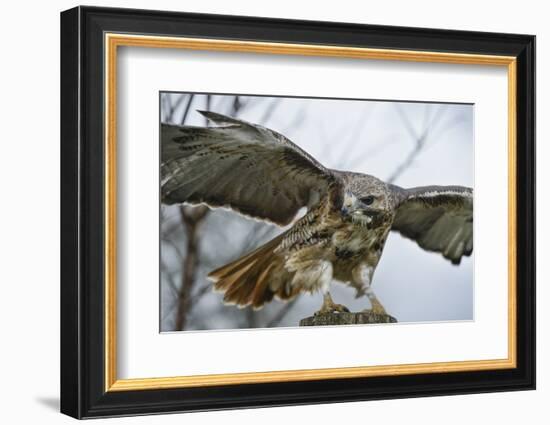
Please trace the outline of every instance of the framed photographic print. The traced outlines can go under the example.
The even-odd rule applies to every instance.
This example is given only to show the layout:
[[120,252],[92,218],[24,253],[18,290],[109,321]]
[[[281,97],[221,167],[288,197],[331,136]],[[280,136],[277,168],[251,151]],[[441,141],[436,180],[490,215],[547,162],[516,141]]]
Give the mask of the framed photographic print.
[[529,389],[535,388],[535,267],[534,36],[88,7],[79,7],[61,13],[62,165],[61,412],[79,418]]

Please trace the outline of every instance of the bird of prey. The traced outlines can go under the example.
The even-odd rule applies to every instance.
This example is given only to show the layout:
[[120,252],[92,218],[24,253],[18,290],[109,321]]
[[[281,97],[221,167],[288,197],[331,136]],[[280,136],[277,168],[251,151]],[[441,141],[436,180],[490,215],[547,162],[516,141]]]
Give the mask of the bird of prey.
[[[380,260],[388,234],[392,230],[416,242],[422,249],[439,253],[454,264],[459,264],[463,256],[469,256],[473,249],[473,192],[471,188],[456,186],[430,186],[405,189],[365,174],[328,169],[284,136],[270,129],[214,112],[198,111],[216,126],[212,127],[181,126],[161,124],[161,197],[164,204],[184,203],[205,204],[212,208],[224,207],[246,216],[290,227],[270,241],[244,256],[211,272],[208,277],[215,282],[215,289],[224,292],[225,303],[260,308],[275,297],[281,300],[289,300],[301,293],[322,291],[323,304],[316,314],[349,311],[345,306],[335,303],[330,294],[331,281],[335,280],[353,287],[358,295],[368,297],[372,313],[385,314],[385,310],[371,288],[373,274]],[[302,217],[298,212],[304,207],[308,210]]]

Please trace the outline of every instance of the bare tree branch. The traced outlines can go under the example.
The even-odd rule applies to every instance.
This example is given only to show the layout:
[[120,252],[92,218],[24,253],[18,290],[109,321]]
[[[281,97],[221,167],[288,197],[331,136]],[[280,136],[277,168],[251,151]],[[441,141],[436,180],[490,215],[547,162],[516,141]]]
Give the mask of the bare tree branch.
[[397,103],[395,107],[400,116],[404,126],[414,142],[414,147],[400,164],[395,169],[386,180],[387,182],[391,183],[395,182],[400,175],[410,167],[425,148],[431,132],[436,126],[440,120],[442,109],[441,105],[436,111],[431,119],[429,117],[429,109],[426,109],[425,113],[424,126],[420,133],[415,130],[410,120],[406,115],[400,105]]
[[181,261],[184,257],[184,255],[180,248],[172,239],[167,236],[163,235],[161,240],[169,244],[174,250],[178,256]]
[[196,305],[196,304],[203,296],[211,291],[213,286],[212,283],[208,282],[210,283],[204,285],[193,295],[191,300],[192,302],[191,308]]
[[344,146],[340,146],[341,152],[337,161],[336,162],[337,166],[343,168],[341,169],[349,168],[349,161],[354,158],[348,154],[355,143],[358,143],[364,130],[364,129],[373,113],[373,107],[364,110],[361,119],[357,120],[353,129],[349,131],[349,135],[346,142]]
[[270,102],[270,103],[262,115],[259,121],[260,124],[265,124],[270,119],[274,112],[280,102],[280,99],[276,98]]
[[190,94],[185,108],[181,119],[181,125],[184,125],[186,121],[192,104],[194,99],[194,94]]
[[[209,93],[205,98],[205,109],[206,111],[210,111],[211,103],[211,96]],[[205,116],[205,125],[208,126],[209,126],[209,122],[207,118]]]
[[195,281],[197,270],[200,260],[198,251],[199,241],[199,226],[209,210],[206,206],[191,207],[183,204],[180,209],[182,222],[186,230],[187,239],[186,254],[183,263],[182,272],[182,281],[178,296],[178,307],[175,324],[175,330],[181,330],[185,329],[186,319],[191,303],[191,293]]

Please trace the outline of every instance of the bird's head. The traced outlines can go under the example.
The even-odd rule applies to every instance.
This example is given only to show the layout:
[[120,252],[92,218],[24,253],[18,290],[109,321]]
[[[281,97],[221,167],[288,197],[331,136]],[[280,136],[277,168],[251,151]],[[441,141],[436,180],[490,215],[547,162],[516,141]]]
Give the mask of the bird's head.
[[390,198],[391,192],[386,184],[382,181],[372,176],[359,174],[361,175],[354,175],[347,183],[342,204],[341,213],[344,218],[362,226],[373,228],[383,225],[392,215],[392,203]]

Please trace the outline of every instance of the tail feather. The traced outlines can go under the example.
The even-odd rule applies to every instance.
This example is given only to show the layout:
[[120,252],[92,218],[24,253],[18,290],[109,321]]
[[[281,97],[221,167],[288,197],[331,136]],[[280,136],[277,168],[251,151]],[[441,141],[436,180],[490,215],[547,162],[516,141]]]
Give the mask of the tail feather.
[[257,307],[261,305],[265,302],[265,295],[269,282],[269,277],[270,271],[275,267],[274,263],[270,263],[260,274],[257,279],[255,286],[250,296],[252,306]]
[[275,295],[282,299],[287,299],[296,294],[287,294],[287,287],[286,283],[292,279],[292,273],[285,270],[283,257],[274,252],[284,235],[282,234],[250,253],[211,272],[208,277],[215,282],[214,290],[225,292],[224,302],[242,307],[250,305],[255,309],[259,309],[266,303],[272,300]]
[[208,276],[211,279],[217,282],[216,289],[225,289],[221,287],[218,288],[218,284],[223,280],[228,277],[235,274],[239,271],[245,271],[249,268],[255,263],[254,256],[258,253],[259,249],[258,249],[250,253],[209,273]]

